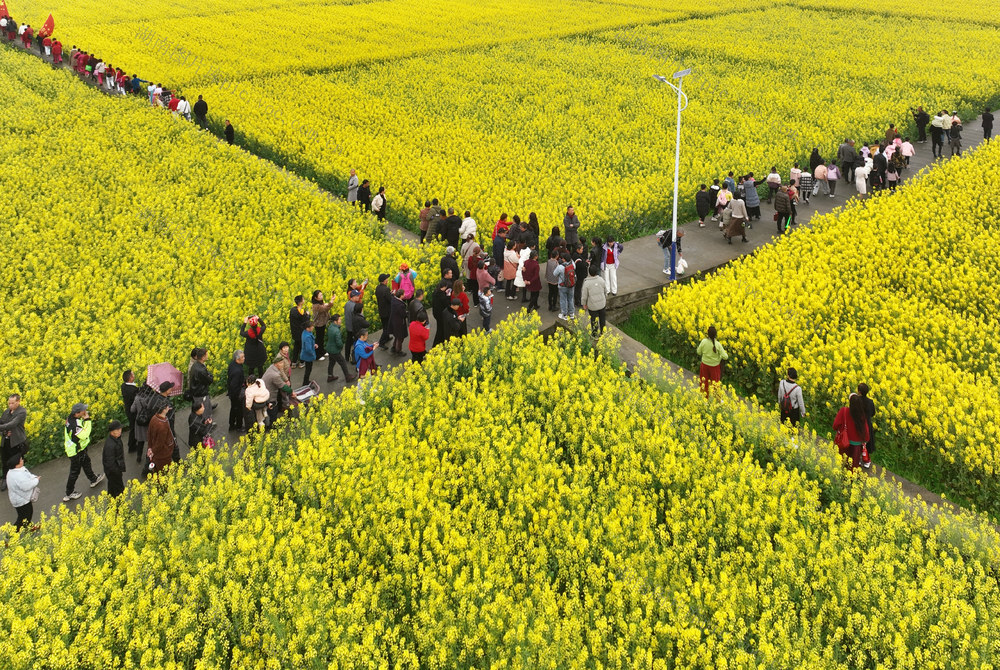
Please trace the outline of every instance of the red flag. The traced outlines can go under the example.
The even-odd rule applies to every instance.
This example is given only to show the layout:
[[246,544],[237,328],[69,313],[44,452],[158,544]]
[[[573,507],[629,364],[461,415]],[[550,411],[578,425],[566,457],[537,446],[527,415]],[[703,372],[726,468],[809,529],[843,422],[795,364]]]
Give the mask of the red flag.
[[47,37],[51,35],[54,29],[54,19],[51,12],[40,30],[38,31],[37,35],[43,38]]
[[5,0],[0,0],[0,17],[5,18],[10,18],[9,12],[7,8]]

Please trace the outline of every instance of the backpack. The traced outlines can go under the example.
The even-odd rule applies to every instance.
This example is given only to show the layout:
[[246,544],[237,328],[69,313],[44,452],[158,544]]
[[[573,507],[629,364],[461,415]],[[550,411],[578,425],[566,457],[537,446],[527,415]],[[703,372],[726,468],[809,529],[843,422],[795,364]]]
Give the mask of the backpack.
[[153,407],[152,394],[148,392],[143,392],[139,397],[140,400],[138,410],[136,414],[136,422],[140,425],[148,425],[153,417]]
[[793,410],[791,398],[791,393],[797,388],[797,384],[793,384],[787,388],[780,402],[780,409],[783,414],[790,415]]
[[576,281],[576,277],[575,268],[572,261],[564,266],[564,276],[563,281],[560,285],[564,287],[575,287]]

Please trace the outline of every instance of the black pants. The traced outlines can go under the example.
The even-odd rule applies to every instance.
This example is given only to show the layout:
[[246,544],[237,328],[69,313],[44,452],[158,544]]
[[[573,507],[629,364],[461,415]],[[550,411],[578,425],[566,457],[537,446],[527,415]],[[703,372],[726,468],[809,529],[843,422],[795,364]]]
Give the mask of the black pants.
[[328,377],[334,377],[335,365],[339,364],[344,372],[345,378],[350,378],[353,374],[349,367],[347,362],[342,353],[330,353],[328,361]]
[[479,302],[479,297],[478,282],[475,278],[470,278],[465,281],[467,291],[471,293],[473,305],[478,306]]
[[414,352],[410,351],[412,360],[416,363],[422,363],[426,356],[426,352]]
[[926,141],[926,125],[919,125],[918,128],[918,141]]
[[557,309],[558,301],[558,285],[549,283],[548,286],[548,307],[549,311],[554,311]]
[[792,408],[790,411],[780,410],[781,421],[783,422],[788,421],[794,428],[799,424],[801,411],[797,408]]
[[382,329],[378,343],[380,348],[384,349],[388,343],[391,337],[391,334],[389,328],[389,314],[384,315],[380,314],[380,318],[382,325]]
[[581,296],[582,294],[582,281],[578,280],[575,285],[574,290],[574,304],[576,308],[582,308]]
[[539,303],[538,305],[540,291],[530,291],[530,298],[528,308],[528,310],[539,310]]
[[513,279],[505,280],[505,293],[507,298],[510,299],[516,297],[516,290]]
[[317,326],[315,329],[315,339],[318,346],[317,353],[317,360],[326,354],[325,346],[327,326]]
[[796,225],[797,208],[794,202],[792,202],[791,205],[790,225]]
[[98,478],[92,467],[90,458],[85,449],[70,458],[70,469],[66,487],[66,495],[70,494],[74,491],[76,482],[82,469],[82,470],[92,484]]
[[306,361],[304,363],[305,369],[304,367],[303,385],[308,385],[309,383],[314,361]]
[[293,344],[291,360],[291,363],[296,364],[300,362],[300,357],[302,346],[301,338],[302,332],[297,333],[293,332],[292,334]]
[[419,243],[422,244],[424,243],[427,234],[427,230],[420,230],[419,233]]
[[125,487],[122,473],[110,473],[106,472],[106,479],[108,487],[108,492],[112,497],[116,497],[122,493]]
[[136,417],[135,413],[126,410],[126,415],[129,426],[128,448],[128,452],[132,453],[136,452],[138,448],[138,444],[135,437]]
[[782,233],[787,229],[789,221],[790,214],[785,214],[779,213],[777,223],[777,232]]
[[992,135],[992,126],[988,127],[983,126],[984,139],[988,141],[991,139]]
[[943,131],[933,126],[931,130],[932,144],[932,156],[937,157],[943,155]]
[[14,508],[17,514],[17,518],[15,524],[16,530],[21,530],[29,527],[33,514],[33,506],[31,502],[29,502],[24,505]]
[[230,395],[230,402],[231,404],[229,416],[229,428],[232,430],[238,430],[243,428],[243,417],[245,405],[245,401],[239,396],[234,398]]
[[594,337],[600,336],[604,331],[606,323],[606,307],[599,310],[588,310],[590,316],[591,322],[592,333]]

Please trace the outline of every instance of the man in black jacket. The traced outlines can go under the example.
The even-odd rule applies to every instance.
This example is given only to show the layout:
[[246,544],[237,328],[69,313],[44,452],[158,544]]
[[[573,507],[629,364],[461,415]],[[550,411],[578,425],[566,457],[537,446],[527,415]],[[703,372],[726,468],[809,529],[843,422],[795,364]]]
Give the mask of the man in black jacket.
[[301,294],[294,297],[295,306],[289,310],[289,321],[292,340],[292,351],[291,362],[293,367],[304,367],[304,365],[300,360],[300,356],[302,344],[301,340],[302,334],[310,320],[310,316],[309,312],[305,310],[304,302],[304,298]]
[[132,370],[126,370],[123,374],[123,382],[120,388],[123,404],[129,427],[128,449],[129,453],[135,453],[139,448],[135,434],[136,418],[135,413],[132,409],[138,389],[135,383],[135,376]]
[[2,478],[0,478],[0,491],[6,490],[6,476],[10,463],[16,455],[24,456],[28,449],[28,445],[25,431],[26,411],[24,407],[20,405],[20,394],[11,394],[8,398],[7,408],[0,416],[0,438],[2,438],[2,449],[0,453],[2,457]]
[[918,141],[920,143],[926,142],[926,127],[930,121],[930,115],[924,110],[922,106],[918,106],[917,110],[913,111],[912,112],[914,118],[919,132]]
[[878,153],[873,158],[873,176],[871,180],[873,191],[877,188],[880,190],[885,187],[888,164],[885,154],[885,146],[880,144]]
[[375,291],[377,306],[382,327],[381,335],[378,342],[380,348],[384,349],[388,343],[390,338],[389,327],[389,322],[391,311],[392,293],[388,283],[390,275],[384,273],[379,275],[378,280],[378,284]]
[[442,342],[453,338],[463,336],[467,333],[466,324],[466,314],[459,316],[457,312],[461,306],[461,302],[456,298],[452,298],[449,307],[445,310],[443,322],[439,326],[444,333]]
[[416,289],[413,297],[408,306],[408,315],[409,321],[422,321],[426,319],[426,309],[423,303],[425,293],[423,289]]
[[[448,208],[448,216],[444,221],[444,237],[449,245],[457,248],[459,245],[459,236],[462,220],[455,212],[454,208]],[[455,279],[459,275],[455,273]]]
[[124,476],[126,469],[124,450],[121,438],[123,428],[120,422],[114,420],[109,423],[109,433],[104,443],[102,455],[102,462],[105,476],[107,480],[108,492],[110,496],[116,497],[124,491]]
[[199,127],[203,128],[207,128],[207,119],[208,105],[199,94],[197,102],[193,105],[193,110],[196,122]]
[[227,394],[230,400],[229,431],[242,430],[245,405],[246,374],[244,368],[245,356],[243,350],[236,350],[227,370]]
[[445,256],[441,259],[440,264],[442,276],[444,279],[446,272],[449,268],[452,272],[451,277],[452,282],[459,278],[459,268],[457,260],[455,256],[456,250],[454,246],[448,246],[446,249]]
[[369,180],[365,179],[357,190],[357,201],[363,212],[371,212],[371,189]]
[[448,281],[442,280],[439,284],[432,299],[432,311],[435,321],[435,334],[432,346],[436,346],[445,340],[445,326],[444,324],[445,312],[449,310],[451,302],[451,286]]

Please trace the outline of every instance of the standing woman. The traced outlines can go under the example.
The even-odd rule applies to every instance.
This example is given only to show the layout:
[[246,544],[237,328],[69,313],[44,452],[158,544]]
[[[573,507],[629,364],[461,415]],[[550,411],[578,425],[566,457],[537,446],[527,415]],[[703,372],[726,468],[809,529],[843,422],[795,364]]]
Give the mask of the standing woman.
[[[876,412],[873,400],[869,397],[870,389],[866,383],[860,383],[857,388],[857,393],[862,397],[863,401],[869,434],[869,438],[865,446],[869,457],[875,451],[875,439],[874,441],[875,431],[873,421]],[[861,464],[866,468],[870,468],[871,463],[870,458]]]
[[206,348],[195,347],[191,353],[187,375],[188,387],[192,402],[202,402],[205,407],[205,419],[211,418],[213,406],[211,401],[210,392],[211,385],[214,381],[214,377],[208,370],[206,364],[208,353]]
[[322,290],[315,290],[312,295],[311,300],[311,318],[314,325],[316,342],[319,346],[317,353],[317,360],[322,360],[326,358],[325,344],[326,332],[330,319],[330,312],[334,296],[331,296],[331,301],[326,301]]
[[400,356],[405,355],[402,348],[403,342],[407,336],[407,306],[403,299],[404,291],[398,287],[392,296],[389,321],[388,326],[393,339],[392,348],[393,353]]
[[603,248],[604,253],[601,265],[604,272],[604,278],[607,285],[607,292],[611,295],[617,295],[617,270],[619,266],[619,258],[620,254],[623,250],[623,245],[615,241],[614,236],[608,236],[607,241]]
[[848,406],[841,408],[835,418],[833,428],[838,434],[846,431],[846,437],[848,444],[847,449],[842,448],[842,452],[850,459],[849,469],[854,470],[861,463],[863,455],[863,447],[868,442],[870,437],[865,409],[864,398],[856,393],[852,393],[849,398]]
[[503,277],[505,281],[505,291],[507,300],[516,300],[516,295],[514,282],[520,258],[519,249],[512,239],[508,239],[503,258]]
[[528,260],[524,264],[522,275],[525,281],[526,289],[530,295],[529,303],[527,307],[528,311],[539,309],[538,301],[542,286],[540,272],[540,266],[538,260],[538,251],[534,249],[530,251]]
[[246,359],[247,372],[262,378],[267,358],[267,351],[263,341],[263,337],[266,330],[266,323],[256,315],[245,318],[241,326],[240,335],[245,338],[244,352]]
[[29,472],[24,466],[23,456],[19,453],[12,456],[7,464],[8,470],[5,480],[10,501],[17,514],[15,526],[19,531],[30,526],[33,514],[33,502],[37,497],[37,490],[39,477]]
[[174,437],[167,416],[170,408],[169,403],[163,402],[150,422],[148,430],[147,447],[147,455],[150,461],[150,474],[156,474],[164,471],[171,463],[175,445]]
[[728,359],[728,355],[721,343],[717,341],[717,331],[715,326],[708,327],[707,336],[699,344],[696,351],[701,360],[699,372],[702,390],[706,397],[710,397],[712,383],[718,384],[721,380],[721,362]]

